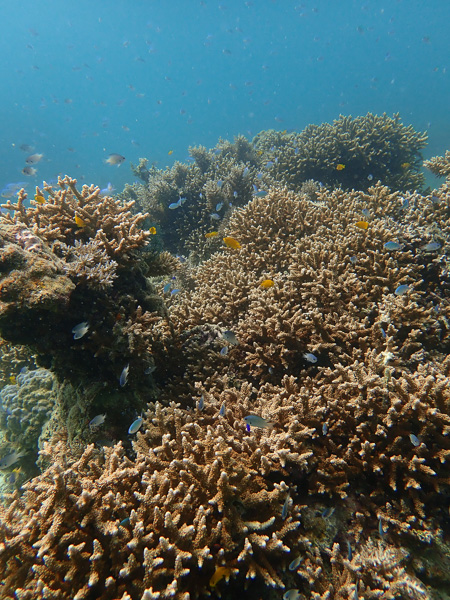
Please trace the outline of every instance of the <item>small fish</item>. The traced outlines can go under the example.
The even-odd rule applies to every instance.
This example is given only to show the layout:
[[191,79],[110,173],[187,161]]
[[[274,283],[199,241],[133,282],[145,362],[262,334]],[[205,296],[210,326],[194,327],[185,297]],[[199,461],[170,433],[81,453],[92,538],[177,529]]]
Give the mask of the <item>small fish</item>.
[[106,413],[104,414],[100,414],[94,417],[89,423],[89,427],[97,427],[103,424],[106,418]]
[[16,376],[14,375],[12,375],[8,377],[10,384],[15,385],[16,385],[17,381]]
[[231,569],[228,568],[223,566],[219,566],[221,567],[216,567],[216,569],[209,582],[209,587],[213,588],[225,577],[229,578],[231,574]]
[[34,148],[30,145],[26,144],[23,144],[19,147],[21,151],[26,152],[31,152],[33,149]]
[[370,218],[371,214],[370,216],[370,212],[366,207],[365,209],[361,209],[363,210],[361,211],[364,217],[369,218]]
[[303,353],[302,356],[306,361],[313,364],[317,362],[317,358],[314,354],[310,353]]
[[327,423],[323,423],[322,428],[322,433],[324,436],[327,435],[328,431],[328,427]]
[[254,195],[255,197],[260,198],[264,198],[268,193],[267,191],[263,190],[258,190]]
[[21,172],[25,175],[28,176],[32,176],[36,175],[37,171],[38,170],[32,167],[27,166],[23,168]]
[[121,164],[126,160],[124,156],[121,155],[116,153],[113,153],[109,155],[109,156],[105,161],[105,163],[110,164],[108,165],[120,167]]
[[384,533],[388,530],[386,528],[386,531],[384,530],[382,520],[380,515],[378,518],[378,531],[381,537],[384,537]]
[[174,288],[176,289],[172,289],[170,293],[171,296],[178,294],[180,291],[180,289]]
[[274,162],[273,161],[269,161],[266,163],[266,167],[269,168],[273,166],[274,164]]
[[284,593],[283,596],[283,600],[300,600],[301,596],[299,590],[297,589],[290,589]]
[[373,180],[373,175],[371,174],[370,173],[367,177],[368,180],[371,181]]
[[180,201],[175,202],[177,203],[170,203],[168,206],[169,209],[174,210],[180,207],[181,205]]
[[128,377],[129,371],[129,364],[127,364],[123,369],[119,379],[119,383],[121,387],[124,387],[126,385]]
[[221,210],[223,206],[223,202],[218,202],[220,203],[217,203],[215,208],[216,212],[220,212],[220,210]]
[[225,415],[225,411],[226,407],[225,402],[223,402],[219,411],[219,416],[223,416]]
[[35,194],[34,199],[38,204],[44,204],[45,202],[45,198],[43,196],[39,194]]
[[42,159],[44,155],[43,154],[35,153],[36,154],[29,155],[25,160],[26,163],[30,165],[33,164],[37,164]]
[[285,520],[287,517],[289,511],[290,503],[290,494],[288,494],[286,498],[282,508],[281,515],[282,520]]
[[141,426],[143,422],[143,418],[142,417],[138,417],[130,426],[128,430],[128,434],[133,434],[137,433]]
[[411,433],[409,437],[410,437],[410,440],[413,445],[414,446],[416,447],[420,445],[421,444],[420,440],[415,434]]
[[336,170],[341,171],[345,169],[345,164],[339,163],[338,165],[337,163]]
[[197,404],[197,408],[200,412],[201,411],[204,409],[204,396],[202,395],[199,400]]
[[1,459],[0,460],[0,470],[2,470],[6,469],[16,463],[21,457],[25,456],[26,452],[19,452],[15,451],[10,454],[5,456]]
[[80,323],[74,327],[72,328],[73,338],[75,340],[81,339],[87,332],[88,331],[90,326],[88,322],[86,321]]
[[119,526],[125,527],[124,526],[129,524],[130,518],[128,517],[126,518],[124,518],[119,524]]
[[266,289],[270,288],[274,286],[274,281],[271,279],[265,279],[260,285],[261,288]]
[[83,219],[76,215],[75,214],[74,220],[76,225],[80,228],[82,228],[86,227],[86,223]]
[[420,248],[426,252],[433,252],[438,250],[441,248],[441,244],[439,242],[433,241]]
[[350,543],[347,539],[346,545],[347,543],[347,557],[350,562],[352,559],[353,554],[352,553],[352,548]]
[[355,226],[363,230],[367,230],[369,226],[369,223],[366,221],[359,221],[355,223]]
[[223,240],[226,246],[233,249],[239,249],[241,248],[241,244],[238,241],[231,237],[227,236],[228,237],[224,237]]
[[115,190],[115,189],[111,183],[112,182],[108,182],[107,186],[104,188],[100,190],[100,195],[103,196],[111,195]]
[[222,356],[226,356],[228,353],[228,346],[223,347],[220,351],[220,353]]
[[292,561],[289,565],[288,569],[291,571],[293,571],[297,569],[301,562],[302,562],[303,558],[302,556],[298,556],[297,558]]
[[223,180],[219,180],[217,181],[217,185],[220,189],[221,188],[223,184]]
[[155,235],[157,232],[156,228],[153,226],[149,228],[149,232],[151,235]]
[[267,420],[262,417],[255,415],[249,415],[245,417],[244,416],[244,421],[249,425],[254,427],[271,429],[275,426],[272,422],[268,422]]
[[382,329],[384,328],[380,326],[380,328],[381,334],[383,338],[386,338],[386,333],[384,329]]
[[402,169],[407,169],[412,165],[408,162],[405,162],[401,164]]
[[326,510],[325,508],[321,514],[322,518],[326,519],[330,517],[331,517],[334,512],[335,508],[333,507],[327,507]]
[[234,346],[238,345],[240,343],[239,342],[236,336],[233,331],[229,330],[225,330],[227,331],[222,332],[222,337],[230,344]]
[[213,231],[205,234],[205,238],[209,238],[208,239],[218,236],[218,232],[217,231]]
[[156,365],[151,365],[144,370],[144,374],[148,375],[151,374],[156,371]]
[[357,257],[355,256],[351,256],[349,259],[352,264],[355,264],[357,261]]
[[173,154],[173,150],[169,150],[168,153],[169,156]]
[[243,173],[243,177],[246,177],[248,175],[249,171],[249,167],[248,166],[244,168]]
[[395,295],[399,296],[403,295],[409,291],[410,287],[409,285],[404,284],[399,286],[398,286],[394,292]]
[[388,242],[386,242],[383,247],[387,250],[390,251],[394,251],[399,250],[403,248],[403,244],[397,243],[399,242],[390,241]]
[[211,213],[210,216],[211,219],[214,220],[220,220],[221,217],[220,216],[218,213]]

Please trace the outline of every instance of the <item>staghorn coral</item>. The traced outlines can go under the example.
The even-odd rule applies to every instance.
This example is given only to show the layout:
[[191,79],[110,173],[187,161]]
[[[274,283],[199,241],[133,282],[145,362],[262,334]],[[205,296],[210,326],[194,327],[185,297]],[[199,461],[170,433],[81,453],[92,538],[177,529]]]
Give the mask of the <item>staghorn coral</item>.
[[[3,597],[20,599],[46,597],[83,599],[95,594],[98,599],[123,597],[168,598],[192,598],[208,593],[210,579],[218,566],[227,565],[232,579],[250,585],[255,577],[269,586],[283,587],[283,582],[270,562],[276,557],[286,560],[291,540],[299,527],[298,510],[293,506],[284,520],[280,513],[289,490],[284,481],[272,483],[259,475],[263,457],[258,444],[249,436],[237,435],[234,416],[230,412],[218,421],[215,406],[208,406],[197,421],[184,411],[155,405],[148,414],[148,430],[134,445],[136,456],[133,462],[124,457],[122,448],[105,449],[105,459],[90,445],[79,460],[70,464],[64,454],[64,446],[58,448],[56,462],[42,475],[25,485],[26,490],[22,499],[17,498],[7,510],[3,508],[0,551],[0,563],[3,574]],[[8,560],[13,555],[17,556],[21,566]],[[26,516],[25,506],[32,507],[33,515]],[[238,396],[227,394],[226,401],[236,400]],[[304,464],[305,458],[298,456],[298,464]],[[275,452],[272,460],[275,466],[278,458]],[[265,469],[272,470],[266,461]]]
[[450,177],[450,151],[446,151],[444,156],[436,156],[428,160],[425,160],[423,164],[427,168],[435,175],[439,177]]
[[[421,189],[424,184],[424,177],[419,171],[422,161],[421,150],[426,144],[427,134],[415,132],[412,126],[403,126],[399,114],[394,114],[392,118],[385,114],[380,116],[369,113],[361,117],[341,116],[331,124],[309,125],[301,132],[288,134],[271,130],[258,134],[253,141],[263,161],[270,165],[265,182],[272,185],[281,183],[298,192],[302,184],[311,178],[333,188],[339,186],[349,189],[367,190],[371,185],[371,181],[380,181],[394,190],[404,191]],[[339,170],[338,165],[344,165]]]

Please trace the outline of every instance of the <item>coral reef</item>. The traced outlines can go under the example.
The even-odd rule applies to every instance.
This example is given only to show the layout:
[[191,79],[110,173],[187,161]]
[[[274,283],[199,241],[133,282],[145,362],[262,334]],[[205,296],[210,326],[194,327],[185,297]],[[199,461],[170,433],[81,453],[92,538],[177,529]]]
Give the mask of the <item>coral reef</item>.
[[376,180],[393,189],[401,191],[421,189],[425,180],[420,170],[422,163],[421,150],[426,144],[427,136],[402,123],[398,114],[389,117],[385,114],[379,116],[369,113],[363,117],[340,117],[331,124],[311,125],[300,133],[290,132],[262,131],[250,142],[242,136],[237,136],[233,143],[221,139],[214,149],[208,150],[202,146],[189,148],[192,164],[175,163],[173,167],[159,170],[154,167],[148,168],[146,159],[141,159],[134,172],[145,184],[128,186],[120,198],[136,201],[140,209],[149,212],[167,249],[174,253],[190,256],[192,262],[197,265],[219,249],[218,239],[205,239],[206,233],[216,230],[221,234],[226,229],[231,207],[245,206],[255,195],[264,195],[270,187],[286,186],[290,190],[314,197],[319,184],[332,188],[339,187],[366,191]]

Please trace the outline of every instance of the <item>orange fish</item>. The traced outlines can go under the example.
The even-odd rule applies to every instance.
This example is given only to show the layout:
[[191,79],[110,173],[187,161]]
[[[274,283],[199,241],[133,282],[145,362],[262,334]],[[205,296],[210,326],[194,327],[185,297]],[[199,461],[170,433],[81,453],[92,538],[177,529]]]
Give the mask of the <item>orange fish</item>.
[[367,230],[369,226],[369,223],[366,221],[359,221],[355,223],[355,226],[359,228],[360,229]]
[[169,150],[171,151],[168,151],[168,154],[169,156],[173,154],[173,150]]
[[238,241],[231,237],[224,237],[223,240],[226,246],[233,249],[240,249],[241,247],[240,243]]
[[45,203],[45,199],[42,195],[36,194],[34,197],[35,201],[40,204],[44,204]]
[[265,279],[260,285],[261,288],[267,289],[273,286],[274,286],[274,281],[270,279]]
[[228,568],[223,566],[219,566],[221,567],[216,567],[216,569],[210,580],[209,584],[211,588],[213,588],[225,577],[229,577],[231,573],[231,569]]
[[218,232],[216,231],[211,231],[213,232],[206,233],[205,236],[207,238],[212,238],[217,236],[218,234]]
[[75,222],[78,227],[83,228],[86,226],[86,222],[81,218],[77,216],[74,217]]
[[340,171],[344,169],[345,169],[345,165],[341,163],[339,163],[338,165],[337,163],[336,170]]
[[149,232],[151,235],[155,235],[157,232],[156,228],[153,226],[154,227],[150,227]]

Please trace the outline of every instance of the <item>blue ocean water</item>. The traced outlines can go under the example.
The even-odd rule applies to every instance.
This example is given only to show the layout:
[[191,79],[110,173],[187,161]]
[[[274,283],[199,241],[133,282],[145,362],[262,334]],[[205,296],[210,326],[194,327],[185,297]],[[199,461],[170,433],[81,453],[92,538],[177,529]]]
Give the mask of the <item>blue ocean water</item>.
[[[172,0],[95,1],[24,0],[0,3],[2,30],[0,47],[3,58],[0,74],[1,139],[0,188],[11,182],[27,182],[30,193],[35,185],[67,173],[81,181],[105,186],[109,181],[117,189],[134,179],[128,165],[144,156],[162,168],[186,157],[189,145],[214,146],[219,137],[232,139],[237,133],[251,137],[264,128],[302,130],[307,124],[331,121],[341,114],[357,116],[368,113],[400,112],[403,122],[430,133],[425,157],[441,154],[450,146],[450,57],[448,37],[450,10],[449,0],[389,0],[298,1],[294,0]],[[27,177],[20,173],[30,152],[43,153],[36,176]],[[110,153],[120,153],[127,161],[119,168],[104,163]],[[22,144],[32,146],[33,151],[20,150]]]

